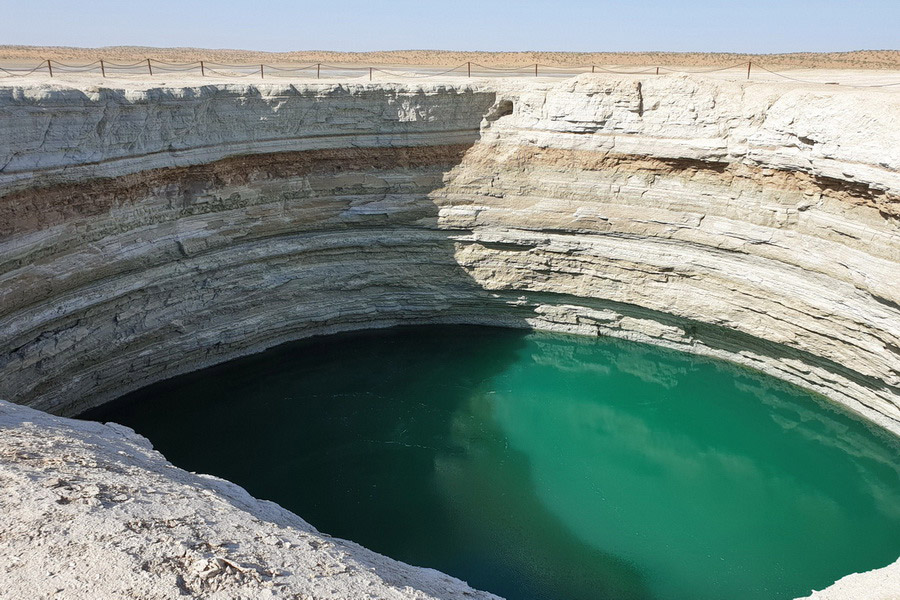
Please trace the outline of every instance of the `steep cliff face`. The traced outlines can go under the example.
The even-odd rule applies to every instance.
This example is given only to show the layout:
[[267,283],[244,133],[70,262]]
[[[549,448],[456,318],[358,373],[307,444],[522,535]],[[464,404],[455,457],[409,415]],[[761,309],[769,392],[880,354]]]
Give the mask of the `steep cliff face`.
[[196,598],[231,600],[238,598],[319,598],[323,599],[380,598],[387,600],[501,600],[495,595],[474,590],[461,581],[431,569],[410,566],[321,533],[295,515],[270,502],[255,499],[238,486],[214,477],[185,472],[168,463],[145,439],[124,426],[69,420],[0,400],[0,478],[4,491],[0,499],[0,594],[4,599],[64,597],[90,599],[139,598],[167,599]]
[[[0,88],[0,398],[65,415],[72,414],[150,382],[305,335],[402,323],[482,323],[624,337],[733,360],[816,390],[893,432],[900,432],[900,93],[708,81],[686,77],[630,78],[586,75],[560,84],[509,82],[404,85],[206,86],[170,88],[80,89],[46,86]],[[118,434],[0,404],[11,420],[0,425],[34,452],[9,455],[7,474],[19,497],[41,502],[55,497],[35,482],[50,471],[81,478],[119,478],[110,463],[115,444],[142,456],[115,484],[136,490],[143,476],[187,495],[187,474],[171,471],[136,440],[115,441]],[[416,597],[429,575],[387,562],[389,575],[371,580],[397,597]],[[191,558],[216,577],[246,572],[208,555]],[[77,552],[62,528],[44,536],[63,552]],[[258,518],[260,508],[242,496],[233,519]],[[33,513],[28,500],[4,511],[9,525]],[[206,585],[185,558],[182,583]],[[87,457],[76,465],[57,456],[68,445]],[[158,574],[173,581],[151,589],[180,593],[168,566]],[[100,562],[122,560],[123,574],[134,567],[114,551]],[[313,536],[299,519],[289,527]],[[473,593],[449,579],[455,594]],[[214,495],[239,496],[219,485]],[[32,457],[44,461],[29,473]]]
[[305,335],[398,323],[435,322],[493,323],[627,337],[739,361],[823,393],[887,428],[900,432],[900,130],[900,94],[710,81],[684,77],[614,78],[587,75],[559,84],[494,83],[443,85],[218,86],[122,90],[33,87],[0,89],[0,165],[0,397],[68,415],[151,381]]
[[483,288],[522,299],[534,309],[528,321],[588,333],[623,336],[735,360],[819,391],[898,432],[900,379],[900,167],[897,95],[788,90],[779,87],[702,83],[688,78],[608,81],[584,76],[550,90],[498,96],[513,105],[512,114],[489,124],[446,186],[432,195],[441,209],[440,227],[465,231],[457,239],[457,261]]

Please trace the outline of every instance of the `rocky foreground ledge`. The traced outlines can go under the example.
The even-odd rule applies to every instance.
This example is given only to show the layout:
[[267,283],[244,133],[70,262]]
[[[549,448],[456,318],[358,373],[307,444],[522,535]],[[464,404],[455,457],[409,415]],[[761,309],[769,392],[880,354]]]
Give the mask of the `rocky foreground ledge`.
[[0,400],[0,566],[0,599],[74,598],[118,598],[153,599],[195,597],[228,599],[251,598],[438,600],[499,599],[494,595],[476,591],[458,580],[431,569],[416,568],[371,552],[356,544],[324,535],[295,515],[270,502],[257,500],[236,485],[211,476],[188,473],[169,464],[146,440],[125,426],[69,420]]
[[[170,464],[144,438],[125,426],[70,420],[0,400],[0,560],[0,599],[126,598],[157,599],[196,597],[234,600],[241,598],[436,600],[500,599],[435,570],[413,567],[372,552],[356,544],[324,535],[295,515],[273,503],[255,499],[238,486],[215,477],[186,472]],[[809,600],[895,600],[900,586],[900,560],[887,568],[846,577],[827,590],[814,593]]]
[[[489,81],[412,84],[112,84],[108,87],[38,83],[0,87],[0,398],[68,416],[155,381],[305,336],[396,324],[439,323],[488,324],[620,337],[737,362],[818,392],[888,431],[900,434],[900,96],[886,91],[719,81],[684,76],[646,77],[586,75],[562,82]],[[231,484],[178,471],[122,428],[78,424],[4,404],[2,545],[5,589],[52,591],[52,581],[89,586],[82,574],[136,590],[135,595],[212,580],[263,586],[281,581],[271,568],[293,571],[299,595],[366,597],[322,582],[372,582],[376,596],[453,598],[471,592],[429,571],[417,571],[314,533],[301,519],[248,497]],[[306,558],[290,558],[306,538],[320,545]],[[181,499],[202,517],[193,521],[178,509]],[[887,598],[865,579],[870,594],[844,597]],[[896,566],[876,581],[895,583]],[[277,529],[293,532],[279,547]],[[167,549],[145,557],[148,545]]]

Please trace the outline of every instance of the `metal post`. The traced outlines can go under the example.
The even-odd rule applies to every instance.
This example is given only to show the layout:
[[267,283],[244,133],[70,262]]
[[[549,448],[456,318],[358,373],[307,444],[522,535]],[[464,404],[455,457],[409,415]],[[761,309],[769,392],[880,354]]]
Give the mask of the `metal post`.
[[591,73],[595,73],[595,66],[593,65],[591,65]]
[[317,65],[317,79],[321,78],[320,77],[320,73],[321,63],[320,63],[318,64]]
[[149,57],[147,60],[148,69],[149,73],[151,76],[153,75],[152,68]]
[[49,59],[47,59],[47,65],[50,77],[52,78],[53,76],[52,67]]
[[471,62],[467,62],[467,69],[468,77],[471,77]]
[[370,82],[372,80],[373,72],[373,67],[369,67],[369,78]]
[[100,59],[100,64],[102,76],[105,78],[106,77],[105,72],[104,60]]
[[205,72],[204,61],[201,60],[200,63],[201,72],[201,76],[205,76]]
[[750,77],[750,73],[752,62],[753,61],[748,61],[747,78],[749,81]]
[[261,79],[264,79],[264,65],[262,64],[260,64],[260,71]]
[[535,77],[539,76],[538,75],[538,65],[536,62],[535,67]]
[[659,75],[659,67],[656,67],[656,75]]

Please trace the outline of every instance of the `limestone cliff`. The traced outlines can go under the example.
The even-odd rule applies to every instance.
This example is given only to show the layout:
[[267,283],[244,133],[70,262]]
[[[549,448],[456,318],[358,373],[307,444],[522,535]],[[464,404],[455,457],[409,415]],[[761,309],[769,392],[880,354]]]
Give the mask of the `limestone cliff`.
[[174,599],[187,597],[232,600],[236,598],[315,598],[320,599],[381,598],[388,600],[499,600],[496,596],[474,590],[458,580],[431,569],[411,567],[342,540],[321,534],[300,518],[273,503],[257,500],[238,486],[214,477],[189,473],[173,467],[140,436],[124,426],[70,420],[0,401],[0,479],[5,493],[0,496],[0,599],[56,598],[109,598]]
[[692,76],[618,77],[584,75],[562,83],[485,81],[476,84],[226,85],[78,89],[51,85],[0,88],[0,398],[67,416],[157,380],[306,335],[403,323],[481,323],[623,337],[737,361],[819,392],[889,430],[900,434],[900,94],[884,91],[703,80]]
[[0,397],[68,415],[154,380],[302,336],[343,329],[412,322],[496,323],[627,337],[738,361],[818,391],[887,428],[900,432],[900,149],[900,96],[884,92],[710,81],[685,77],[614,78],[587,75],[558,84],[507,83],[398,85],[219,86],[117,90],[34,87],[0,89],[0,315]]

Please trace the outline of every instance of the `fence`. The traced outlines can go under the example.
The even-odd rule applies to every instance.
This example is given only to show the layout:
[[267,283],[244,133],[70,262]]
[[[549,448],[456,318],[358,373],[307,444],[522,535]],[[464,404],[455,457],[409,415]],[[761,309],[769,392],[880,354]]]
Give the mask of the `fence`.
[[[753,68],[787,80],[805,83],[825,83],[795,77],[769,69],[755,62],[739,63],[723,67],[691,69],[679,69],[663,66],[656,66],[633,69],[617,69],[594,65],[563,66],[534,64],[520,67],[494,67],[468,62],[449,69],[440,70],[421,67],[417,70],[392,69],[375,66],[351,66],[316,63],[295,66],[256,64],[229,64],[210,61],[172,62],[148,58],[132,63],[119,63],[101,59],[83,65],[63,63],[49,58],[32,67],[0,67],[0,78],[21,77],[45,72],[49,77],[66,73],[97,73],[103,77],[127,75],[155,75],[177,73],[194,73],[204,77],[241,78],[252,77],[267,78],[304,77],[317,79],[353,76],[373,80],[376,73],[401,78],[427,78],[451,75],[471,77],[484,76],[568,76],[584,73],[594,73],[659,75],[667,73],[688,73],[705,74],[732,70],[742,75],[746,68],[746,78],[750,80]],[[871,88],[900,86],[900,81],[875,84],[841,84],[847,87]]]

